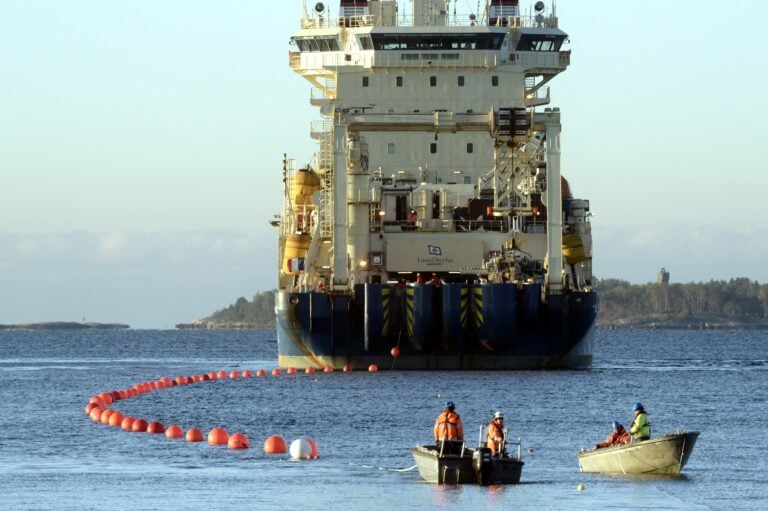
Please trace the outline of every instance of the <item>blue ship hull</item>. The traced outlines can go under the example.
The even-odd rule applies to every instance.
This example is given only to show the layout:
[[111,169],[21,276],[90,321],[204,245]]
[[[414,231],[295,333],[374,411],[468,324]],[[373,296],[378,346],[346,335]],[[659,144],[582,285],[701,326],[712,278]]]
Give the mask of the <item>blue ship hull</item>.
[[[331,366],[338,369],[350,364],[353,369],[364,369],[374,364],[381,368],[420,370],[504,370],[557,368],[582,369],[591,367],[598,296],[592,291],[579,291],[549,296],[542,301],[541,285],[487,284],[469,286],[465,284],[445,284],[441,286],[418,285],[401,288],[384,284],[356,284],[353,295],[337,295],[320,292],[298,292],[276,291],[276,308],[279,366],[300,368]],[[394,347],[399,349],[398,357],[391,354]]]

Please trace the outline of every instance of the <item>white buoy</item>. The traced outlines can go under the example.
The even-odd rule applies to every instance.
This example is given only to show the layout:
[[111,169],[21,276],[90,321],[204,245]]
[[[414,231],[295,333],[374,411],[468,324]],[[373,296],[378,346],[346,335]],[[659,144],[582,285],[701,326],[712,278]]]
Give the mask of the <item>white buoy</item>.
[[580,484],[577,486],[577,490],[579,491],[583,491],[585,490],[585,486],[584,484]]
[[312,448],[310,444],[304,439],[297,439],[292,442],[289,449],[291,457],[294,459],[307,459],[311,458]]

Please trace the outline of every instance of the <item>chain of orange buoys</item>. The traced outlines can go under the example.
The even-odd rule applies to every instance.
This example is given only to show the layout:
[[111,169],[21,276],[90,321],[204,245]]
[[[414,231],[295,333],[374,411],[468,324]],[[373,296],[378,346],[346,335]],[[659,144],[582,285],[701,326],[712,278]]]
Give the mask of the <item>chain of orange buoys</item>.
[[[186,435],[179,425],[171,425],[166,428],[160,421],[149,422],[145,419],[128,416],[108,406],[118,401],[132,398],[156,390],[177,386],[226,379],[233,379],[254,377],[254,373],[249,370],[239,371],[235,370],[228,372],[222,370],[193,376],[178,376],[174,379],[164,377],[157,380],[139,383],[129,388],[100,393],[91,397],[85,408],[85,413],[94,421],[112,427],[118,427],[125,431],[140,432],[151,434],[163,434],[170,439],[178,439],[185,438],[187,442],[200,442],[204,439],[202,430],[195,427],[188,429]],[[247,436],[242,433],[229,434],[224,428],[217,427],[208,431],[207,440],[209,445],[226,445],[231,449],[248,449],[250,445]],[[316,459],[318,455],[317,445],[309,438],[293,440],[290,446],[290,455],[295,459]],[[264,443],[264,452],[268,454],[283,454],[287,452],[285,441],[280,435],[272,435]],[[260,369],[255,373],[255,377],[267,377],[266,371]],[[282,369],[276,368],[271,371],[272,376],[282,375]],[[297,368],[286,368],[286,374],[297,374]],[[370,364],[368,372],[376,372],[379,368],[374,364]],[[307,367],[305,373],[310,374],[315,373],[315,368]],[[335,370],[330,366],[326,366],[323,371],[329,373]],[[351,372],[351,366],[345,365],[342,372]]]

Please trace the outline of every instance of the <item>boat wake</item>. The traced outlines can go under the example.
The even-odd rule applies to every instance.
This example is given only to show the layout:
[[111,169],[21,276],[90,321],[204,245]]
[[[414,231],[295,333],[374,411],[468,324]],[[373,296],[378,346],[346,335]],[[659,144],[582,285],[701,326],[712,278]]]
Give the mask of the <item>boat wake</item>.
[[369,465],[350,463],[350,465],[371,469],[384,471],[397,472],[409,472],[417,469],[417,464],[409,467],[402,468],[380,467]]

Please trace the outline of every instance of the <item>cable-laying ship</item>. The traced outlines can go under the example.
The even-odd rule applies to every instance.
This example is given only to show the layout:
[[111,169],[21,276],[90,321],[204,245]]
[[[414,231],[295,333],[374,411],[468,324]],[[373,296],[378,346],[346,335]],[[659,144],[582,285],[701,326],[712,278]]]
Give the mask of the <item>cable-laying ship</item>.
[[279,228],[279,284],[275,302],[280,367],[381,367],[403,369],[483,370],[488,369],[590,368],[598,300],[592,288],[592,248],[588,200],[574,198],[561,172],[559,108],[550,108],[549,82],[570,64],[570,51],[562,49],[568,35],[559,28],[555,8],[539,1],[524,14],[516,0],[491,0],[475,15],[457,15],[448,0],[412,0],[413,12],[401,12],[396,1],[340,1],[338,16],[332,16],[326,4],[305,5],[300,29],[291,37],[290,67],[312,84],[310,103],[319,107],[322,119],[311,124],[311,135],[320,145],[311,164],[298,169],[286,155],[283,162],[284,210],[271,223]]

